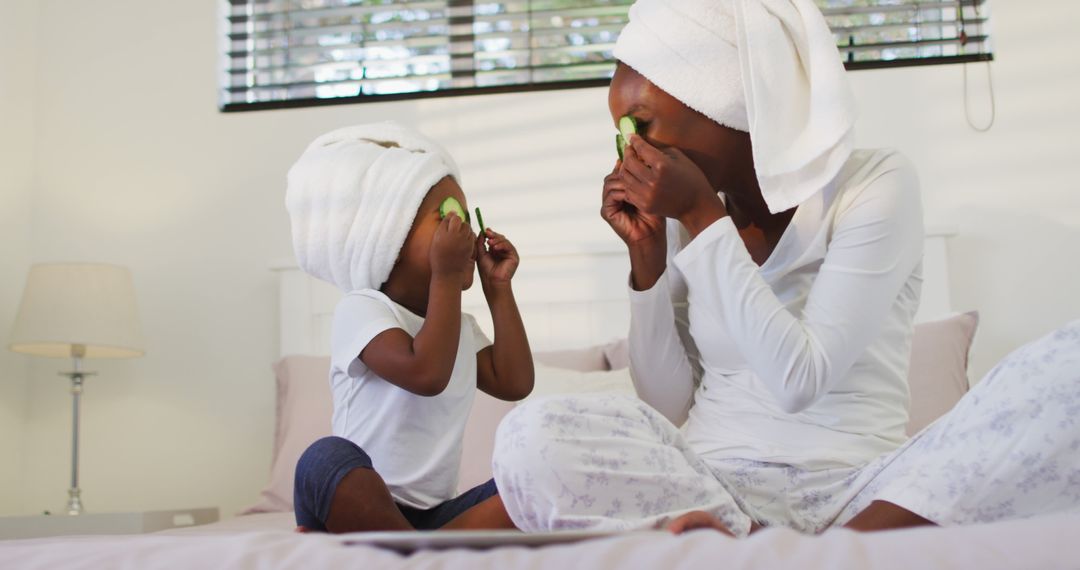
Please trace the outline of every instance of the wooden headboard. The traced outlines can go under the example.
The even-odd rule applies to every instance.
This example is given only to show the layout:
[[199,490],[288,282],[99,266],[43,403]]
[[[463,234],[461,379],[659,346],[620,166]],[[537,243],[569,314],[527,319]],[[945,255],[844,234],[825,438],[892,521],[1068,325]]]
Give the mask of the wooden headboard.
[[[626,336],[630,324],[626,280],[629,270],[629,261],[623,248],[612,246],[574,249],[533,250],[522,253],[522,265],[514,281],[515,292],[533,351],[579,348],[607,342]],[[279,352],[281,356],[296,354],[324,355],[330,352],[330,329],[333,310],[341,294],[336,288],[302,272],[291,258],[270,264],[279,281]],[[932,319],[951,312],[947,258],[947,240],[954,232],[946,228],[932,228],[927,231],[923,264],[924,279],[921,305],[916,321]],[[463,296],[463,310],[474,315],[482,328],[490,335],[492,326],[479,283]]]

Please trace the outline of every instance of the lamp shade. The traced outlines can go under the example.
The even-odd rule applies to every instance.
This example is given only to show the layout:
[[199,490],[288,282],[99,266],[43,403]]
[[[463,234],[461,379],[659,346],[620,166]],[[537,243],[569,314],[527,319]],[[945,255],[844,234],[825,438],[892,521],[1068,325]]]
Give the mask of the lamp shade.
[[11,351],[46,357],[66,358],[76,355],[88,358],[130,358],[144,355],[143,342],[137,312],[134,286],[130,272],[124,267],[105,264],[39,264],[31,267],[9,344]]

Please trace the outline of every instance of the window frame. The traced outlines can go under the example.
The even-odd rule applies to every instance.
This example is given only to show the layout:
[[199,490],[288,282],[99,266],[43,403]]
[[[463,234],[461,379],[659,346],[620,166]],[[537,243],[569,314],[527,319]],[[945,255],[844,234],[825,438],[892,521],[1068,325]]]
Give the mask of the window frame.
[[[220,78],[217,88],[219,98],[218,111],[225,113],[318,107],[334,105],[343,105],[465,96],[516,93],[523,93],[605,87],[610,85],[610,78],[596,78],[534,83],[473,87],[466,87],[383,94],[360,94],[353,96],[327,97],[323,98],[313,97],[268,101],[229,103],[221,102],[221,93],[226,87]],[[984,53],[916,58],[900,58],[889,60],[845,61],[844,66],[849,71],[871,70],[936,65],[951,65],[994,61],[993,50]],[[222,21],[227,21],[229,0],[222,0]],[[968,3],[977,6],[984,4],[986,0],[957,0],[961,6]],[[227,73],[225,69],[220,69],[219,78]],[[228,32],[224,30],[222,35],[227,42]],[[447,0],[447,4],[454,4],[456,0]],[[227,49],[219,52],[220,57]]]

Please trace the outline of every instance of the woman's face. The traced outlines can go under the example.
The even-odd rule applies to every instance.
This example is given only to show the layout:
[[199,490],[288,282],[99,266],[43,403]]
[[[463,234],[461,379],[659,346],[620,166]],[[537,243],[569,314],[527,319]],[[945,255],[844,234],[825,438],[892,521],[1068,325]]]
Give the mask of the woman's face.
[[735,194],[745,186],[747,173],[753,177],[753,165],[749,134],[722,126],[687,106],[661,89],[626,64],[619,63],[609,89],[609,108],[616,127],[621,116],[629,115],[638,121],[638,132],[647,142],[659,148],[674,147],[686,154],[704,173],[715,190]]

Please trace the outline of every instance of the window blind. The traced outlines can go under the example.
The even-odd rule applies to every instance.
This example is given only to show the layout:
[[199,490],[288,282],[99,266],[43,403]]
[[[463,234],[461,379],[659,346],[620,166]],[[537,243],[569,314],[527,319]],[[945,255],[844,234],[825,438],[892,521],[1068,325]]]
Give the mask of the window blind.
[[[614,69],[613,48],[633,0],[225,0],[225,32],[221,106],[227,111],[432,96],[606,85]],[[991,60],[987,0],[924,1],[920,0],[816,0],[837,38],[838,47],[848,69]]]

